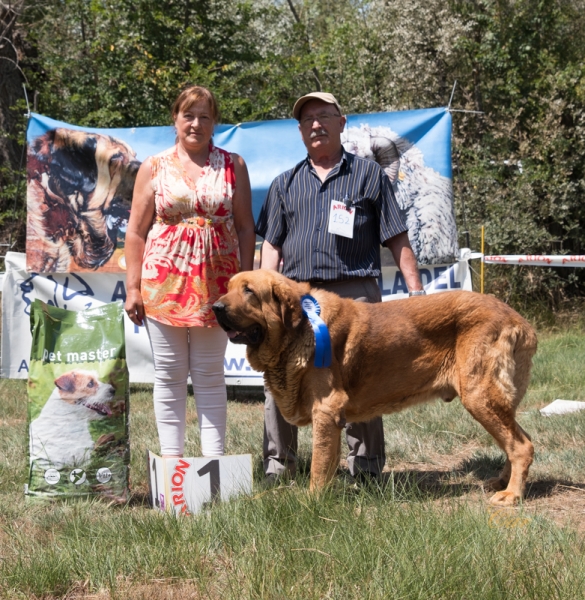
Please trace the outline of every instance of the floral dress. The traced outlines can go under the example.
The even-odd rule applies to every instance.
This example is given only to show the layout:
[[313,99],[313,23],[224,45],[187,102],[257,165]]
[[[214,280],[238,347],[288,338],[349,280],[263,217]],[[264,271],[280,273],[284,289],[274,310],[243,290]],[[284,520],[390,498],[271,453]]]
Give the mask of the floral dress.
[[176,146],[152,157],[152,184],[155,194],[155,218],[147,236],[143,259],[141,289],[146,315],[150,318],[168,325],[187,327],[192,326],[218,326],[211,306],[226,291],[229,279],[239,271],[239,247],[232,214],[232,201],[236,183],[233,162],[229,153],[210,144],[209,158],[196,183],[191,180],[180,161]]

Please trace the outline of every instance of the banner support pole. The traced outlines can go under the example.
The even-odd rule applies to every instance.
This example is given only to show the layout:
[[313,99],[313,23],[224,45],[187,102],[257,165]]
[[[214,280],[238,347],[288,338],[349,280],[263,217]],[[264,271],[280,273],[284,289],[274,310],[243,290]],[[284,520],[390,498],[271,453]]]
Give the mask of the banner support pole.
[[483,225],[481,227],[481,250],[482,258],[481,256],[480,275],[480,293],[483,294],[484,292],[484,239],[485,229]]

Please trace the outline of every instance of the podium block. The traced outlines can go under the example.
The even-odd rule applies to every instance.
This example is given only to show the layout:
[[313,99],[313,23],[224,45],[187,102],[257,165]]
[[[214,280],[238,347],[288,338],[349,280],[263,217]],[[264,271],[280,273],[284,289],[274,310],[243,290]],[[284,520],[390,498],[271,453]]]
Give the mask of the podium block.
[[251,454],[208,457],[163,458],[149,451],[148,456],[149,485],[152,507],[158,510],[180,514],[195,514],[217,502],[224,501],[241,494],[250,494],[252,490],[252,459]]

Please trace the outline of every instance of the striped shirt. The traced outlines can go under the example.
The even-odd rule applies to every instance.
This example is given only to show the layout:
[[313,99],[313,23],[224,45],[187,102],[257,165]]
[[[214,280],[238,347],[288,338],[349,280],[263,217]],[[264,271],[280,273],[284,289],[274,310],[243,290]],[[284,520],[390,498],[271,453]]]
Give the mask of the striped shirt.
[[[328,174],[325,181],[321,181],[308,157],[276,178],[271,185],[256,225],[256,233],[273,245],[281,248],[284,266],[283,275],[298,281],[333,281],[364,277],[378,277],[380,273],[380,244],[407,230],[388,177],[376,162],[358,157],[343,150],[342,159]],[[356,210],[352,239],[327,232],[331,201],[343,201],[347,198]]]

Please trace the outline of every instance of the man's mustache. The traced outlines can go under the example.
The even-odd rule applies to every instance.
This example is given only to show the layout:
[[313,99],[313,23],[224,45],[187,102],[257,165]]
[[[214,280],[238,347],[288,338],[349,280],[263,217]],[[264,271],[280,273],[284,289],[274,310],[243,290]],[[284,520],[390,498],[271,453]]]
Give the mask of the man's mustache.
[[312,131],[310,135],[310,139],[312,139],[317,136],[322,135],[327,135],[327,132],[323,129],[319,129],[321,130]]

